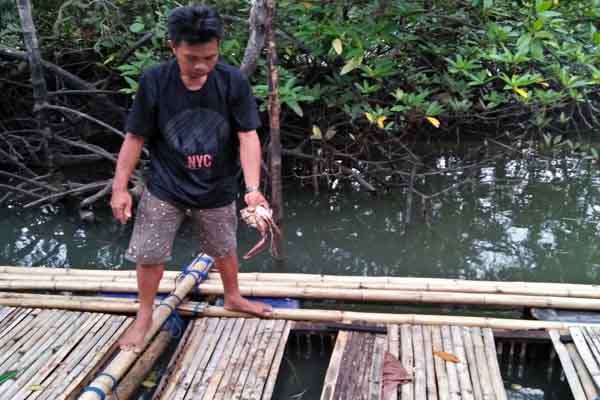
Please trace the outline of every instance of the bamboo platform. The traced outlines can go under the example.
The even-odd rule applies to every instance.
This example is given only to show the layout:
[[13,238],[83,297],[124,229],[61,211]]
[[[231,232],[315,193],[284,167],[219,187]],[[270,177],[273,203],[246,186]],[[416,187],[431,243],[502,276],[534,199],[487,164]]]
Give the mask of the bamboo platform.
[[563,371],[575,400],[597,400],[600,386],[600,329],[595,327],[572,327],[567,330],[549,330],[548,332],[551,338],[556,352],[563,368]]
[[[388,335],[369,333],[341,331],[338,335],[325,380],[321,400],[341,399],[374,400],[382,398],[382,376],[384,356],[386,351],[400,360],[408,372],[412,374],[413,382],[399,386],[397,391],[389,392],[384,400],[400,400],[438,399],[443,400],[468,399],[503,400],[507,399],[497,359],[493,334],[491,329],[474,327],[414,325],[388,325]],[[456,356],[458,362],[446,361],[443,353]]]
[[271,398],[288,338],[293,322],[282,320],[267,320],[236,318],[201,318],[193,321],[179,347],[173,363],[169,368],[170,372],[164,376],[154,397],[161,400],[212,399],[218,400],[245,399],[267,400]]
[[0,398],[15,400],[50,400],[67,399],[71,393],[79,393],[84,382],[85,377],[95,372],[97,368],[113,350],[117,340],[133,319],[129,317],[99,313],[58,310],[52,309],[0,307],[0,376],[11,376],[0,385]]

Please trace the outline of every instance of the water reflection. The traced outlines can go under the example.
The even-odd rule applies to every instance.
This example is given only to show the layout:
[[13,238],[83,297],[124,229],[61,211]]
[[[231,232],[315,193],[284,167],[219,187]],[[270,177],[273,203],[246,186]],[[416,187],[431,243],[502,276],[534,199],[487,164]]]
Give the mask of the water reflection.
[[[485,279],[595,283],[600,272],[597,238],[600,231],[600,175],[590,161],[571,158],[548,160],[536,158],[500,160],[480,168],[475,172],[475,183],[463,185],[435,199],[425,208],[418,197],[414,198],[410,225],[406,226],[405,194],[397,192],[377,199],[358,191],[355,185],[339,185],[337,191],[316,198],[309,193],[287,189],[284,194],[286,219],[284,225],[287,262],[285,271],[338,274],[454,277]],[[123,227],[114,222],[108,210],[101,212],[96,223],[87,224],[80,221],[75,213],[61,206],[49,206],[35,210],[23,210],[5,207],[0,210],[1,263],[7,265],[44,265],[66,267],[133,268],[122,258],[131,232],[131,224]],[[438,159],[437,166],[447,171],[444,177],[430,176],[419,181],[419,190],[425,193],[435,193],[466,177],[456,169],[457,159],[447,157]],[[191,258],[196,243],[189,226],[184,226],[174,247],[173,270]],[[273,271],[273,266],[266,252],[243,264],[243,271]],[[240,252],[247,250],[259,239],[257,233],[240,225]]]

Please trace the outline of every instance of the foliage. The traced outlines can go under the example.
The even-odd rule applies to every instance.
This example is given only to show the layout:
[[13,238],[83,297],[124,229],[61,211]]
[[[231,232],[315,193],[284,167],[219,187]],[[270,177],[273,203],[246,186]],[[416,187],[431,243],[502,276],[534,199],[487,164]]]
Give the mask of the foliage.
[[[327,1],[279,0],[277,4],[278,48],[280,67],[280,97],[284,107],[283,120],[305,120],[304,126],[342,127],[350,133],[367,130],[391,136],[412,132],[428,131],[433,134],[454,130],[486,132],[519,129],[551,134],[552,128],[564,131],[597,128],[598,86],[600,82],[600,0],[565,1],[553,0],[440,0],[424,2],[415,0]],[[167,14],[181,2],[152,0],[146,2],[119,0],[39,0],[34,2],[35,15],[44,50],[73,47],[94,49],[99,66],[121,76],[121,91],[135,93],[138,75],[150,65],[170,56],[165,46]],[[220,46],[224,60],[236,65],[241,63],[248,36],[247,21],[250,1],[204,1],[216,7],[225,18],[227,36]],[[2,43],[10,46],[14,44],[18,20],[9,0],[0,0]],[[268,93],[264,64],[263,60],[252,79],[256,95],[264,101]],[[149,31],[154,38],[123,61],[119,56]]]

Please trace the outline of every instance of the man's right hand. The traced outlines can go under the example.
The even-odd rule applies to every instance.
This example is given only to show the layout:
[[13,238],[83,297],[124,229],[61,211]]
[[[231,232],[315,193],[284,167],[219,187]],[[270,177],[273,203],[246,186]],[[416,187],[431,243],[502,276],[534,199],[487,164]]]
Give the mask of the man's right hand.
[[130,193],[126,190],[113,190],[110,204],[112,209],[113,215],[121,224],[126,224],[128,220],[131,216],[132,202],[132,197]]

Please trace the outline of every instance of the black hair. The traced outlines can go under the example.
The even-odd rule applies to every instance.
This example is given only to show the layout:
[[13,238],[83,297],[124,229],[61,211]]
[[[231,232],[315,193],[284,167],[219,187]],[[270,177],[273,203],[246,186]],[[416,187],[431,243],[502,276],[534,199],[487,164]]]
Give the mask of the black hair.
[[223,25],[218,12],[211,8],[203,5],[191,5],[178,7],[173,10],[169,16],[168,21],[168,28],[169,38],[178,46],[183,40],[190,44],[206,43],[214,39],[221,40],[223,36]]

